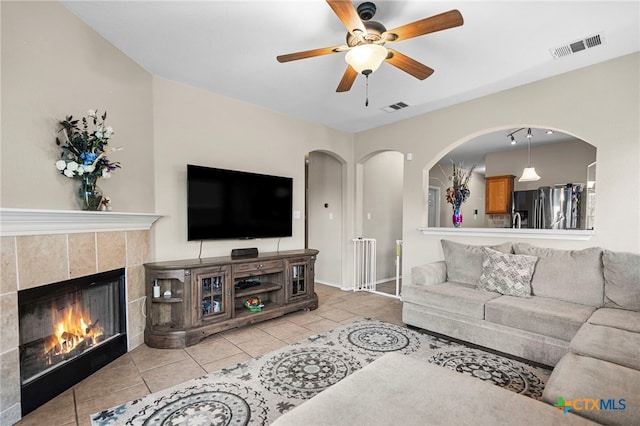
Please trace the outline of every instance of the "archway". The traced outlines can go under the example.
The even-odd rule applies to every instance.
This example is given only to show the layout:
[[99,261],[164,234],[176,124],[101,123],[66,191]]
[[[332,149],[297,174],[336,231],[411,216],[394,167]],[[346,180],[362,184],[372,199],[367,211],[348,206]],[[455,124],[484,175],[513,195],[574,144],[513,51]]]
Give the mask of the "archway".
[[321,252],[316,261],[315,274],[315,282],[342,288],[345,287],[343,272],[346,259],[344,252],[344,223],[346,219],[345,185],[346,162],[336,154],[325,151],[312,151],[307,154],[305,160],[305,209],[306,213],[305,222],[305,247],[317,249]]
[[[465,165],[468,169],[472,164],[477,166],[470,182],[471,195],[462,207],[465,226],[476,228],[507,228],[512,226],[512,212],[501,215],[484,213],[486,204],[484,182],[486,177],[503,176],[514,176],[513,183],[514,194],[537,191],[544,186],[552,189],[571,186],[580,199],[579,212],[581,216],[580,223],[575,229],[593,229],[595,207],[595,170],[597,150],[594,146],[576,136],[565,133],[560,130],[526,126],[510,127],[473,137],[452,149],[425,172],[424,190],[426,195],[430,187],[436,186],[441,189],[440,227],[451,227],[451,205],[445,202],[444,195],[451,184],[450,180],[452,163]],[[537,181],[520,182],[519,178],[527,165],[534,166],[541,178]],[[546,227],[534,225],[529,221],[527,227]],[[532,138],[526,137],[530,128]],[[517,143],[510,143],[512,135]],[[509,206],[515,208],[510,201]]]
[[359,162],[357,175],[359,199],[357,211],[360,217],[359,236],[376,240],[375,282],[375,291],[388,295],[399,296],[399,289],[396,285],[396,280],[401,269],[398,244],[402,242],[402,215],[404,175],[404,155],[396,151],[380,151],[370,154]]

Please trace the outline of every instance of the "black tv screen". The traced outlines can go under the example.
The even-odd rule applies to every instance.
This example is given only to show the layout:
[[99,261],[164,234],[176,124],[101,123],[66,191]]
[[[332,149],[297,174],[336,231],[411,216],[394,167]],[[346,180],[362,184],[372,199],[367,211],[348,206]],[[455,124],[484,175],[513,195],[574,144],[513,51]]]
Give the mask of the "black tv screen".
[[188,201],[188,240],[206,240],[263,238],[292,236],[292,205],[293,183],[292,178],[191,165],[187,165]]

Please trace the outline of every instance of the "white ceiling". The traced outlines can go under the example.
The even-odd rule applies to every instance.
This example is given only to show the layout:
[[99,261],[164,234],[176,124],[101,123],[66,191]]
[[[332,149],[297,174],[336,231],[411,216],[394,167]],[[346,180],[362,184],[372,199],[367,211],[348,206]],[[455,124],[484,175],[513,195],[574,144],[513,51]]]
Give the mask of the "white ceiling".
[[[365,108],[365,78],[359,75],[350,92],[336,93],[336,88],[345,70],[344,52],[286,63],[277,63],[276,55],[344,44],[346,30],[324,0],[271,1],[63,1],[65,6],[151,74],[261,106],[268,109],[344,131],[356,133],[465,101],[618,57],[640,50],[640,2],[636,1],[375,1],[378,10],[373,20],[381,22],[389,29],[456,8],[465,18],[462,26],[387,45],[433,68],[436,72],[423,82],[385,63],[369,79],[369,106]],[[604,44],[554,60],[550,50],[595,34],[603,36]],[[402,101],[411,106],[390,114],[381,108]],[[485,138],[503,145],[507,131]]]

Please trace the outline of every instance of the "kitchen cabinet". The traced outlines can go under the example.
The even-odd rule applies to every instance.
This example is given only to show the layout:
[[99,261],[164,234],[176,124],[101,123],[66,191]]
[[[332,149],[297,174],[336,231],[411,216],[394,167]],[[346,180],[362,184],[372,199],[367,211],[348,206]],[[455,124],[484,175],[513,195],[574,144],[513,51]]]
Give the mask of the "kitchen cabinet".
[[485,211],[486,214],[510,214],[511,212],[512,192],[513,194],[515,176],[511,175],[503,175],[501,176],[486,177],[485,186],[486,184],[486,193],[485,198],[486,202]]

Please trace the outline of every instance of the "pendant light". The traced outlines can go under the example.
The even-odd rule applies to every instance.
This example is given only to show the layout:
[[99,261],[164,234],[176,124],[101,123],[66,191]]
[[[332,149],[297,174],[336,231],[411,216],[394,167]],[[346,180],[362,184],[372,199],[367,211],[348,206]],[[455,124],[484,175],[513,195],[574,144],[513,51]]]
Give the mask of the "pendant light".
[[528,165],[523,171],[522,176],[517,180],[520,182],[538,181],[542,178],[536,173],[535,168],[531,166],[531,146],[530,148],[532,136],[531,128],[528,128],[527,134],[528,150]]

